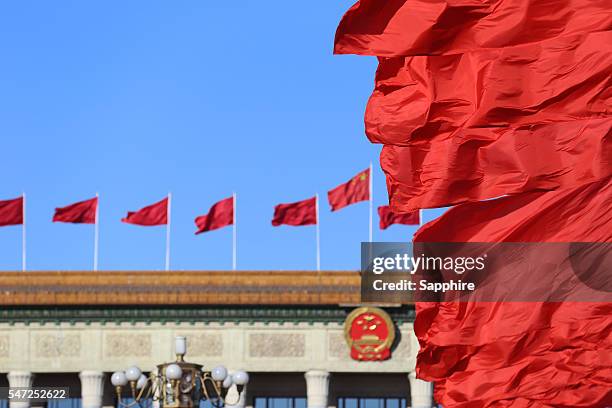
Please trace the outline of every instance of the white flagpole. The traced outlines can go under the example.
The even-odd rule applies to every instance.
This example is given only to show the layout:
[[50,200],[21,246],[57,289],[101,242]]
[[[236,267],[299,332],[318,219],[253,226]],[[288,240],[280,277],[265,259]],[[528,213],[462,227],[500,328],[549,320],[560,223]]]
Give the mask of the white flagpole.
[[23,220],[22,225],[22,271],[26,272],[26,194],[22,192],[22,216]]
[[94,249],[93,268],[94,272],[98,270],[98,262],[99,240],[99,193],[96,193],[96,209],[95,213],[94,234]]
[[371,243],[373,240],[373,167],[372,162],[370,162],[369,171],[369,199],[370,197],[369,204],[369,242]]
[[165,270],[168,271],[170,270],[170,241],[171,219],[171,193],[168,193],[167,217],[167,221],[166,242],[166,251],[165,266]]
[[316,222],[316,261],[317,271],[320,271],[320,234],[319,223],[320,219],[319,214],[319,198],[318,194],[319,193],[315,194],[315,200]]
[[237,229],[236,222],[237,218],[236,214],[237,202],[237,196],[235,192],[233,194],[233,220],[232,243],[232,267],[234,271],[237,269],[237,246],[236,248],[237,240],[237,232],[236,227]]

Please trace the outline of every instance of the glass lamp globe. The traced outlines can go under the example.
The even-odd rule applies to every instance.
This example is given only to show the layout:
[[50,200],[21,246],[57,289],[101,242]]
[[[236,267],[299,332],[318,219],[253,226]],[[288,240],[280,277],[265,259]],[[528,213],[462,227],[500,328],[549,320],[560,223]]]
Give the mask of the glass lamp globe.
[[113,373],[111,377],[111,382],[115,387],[120,386],[124,386],[127,384],[128,380],[125,373],[122,371],[118,371],[114,373]]
[[216,366],[218,367],[214,367],[211,371],[211,375],[214,381],[224,381],[226,378],[228,373],[226,367],[222,366]]
[[186,354],[186,337],[184,336],[176,336],[175,339],[175,353],[178,355],[182,355]]
[[236,372],[232,374],[232,378],[233,382],[237,385],[242,386],[247,384],[249,380],[249,374],[244,371],[236,371]]
[[125,372],[126,377],[128,381],[137,381],[141,375],[142,374],[141,370],[138,367],[134,366],[130,366]]
[[227,375],[225,379],[222,384],[223,388],[229,389],[233,384],[232,376],[231,375]]
[[180,366],[178,364],[172,363],[167,366],[165,372],[166,377],[171,380],[177,380],[181,378],[182,374],[182,370]]
[[145,386],[147,381],[147,377],[143,374],[141,374],[137,381],[136,386],[137,389],[141,389]]

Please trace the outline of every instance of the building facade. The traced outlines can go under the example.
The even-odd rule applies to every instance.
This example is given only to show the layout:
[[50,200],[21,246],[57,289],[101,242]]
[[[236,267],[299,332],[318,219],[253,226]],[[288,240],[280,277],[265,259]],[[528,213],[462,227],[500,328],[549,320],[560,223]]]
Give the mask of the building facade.
[[[360,273],[349,271],[314,272],[310,271],[170,272],[131,271],[127,272],[3,272],[0,281],[0,387],[69,387],[69,399],[36,404],[50,408],[98,408],[116,406],[117,402],[109,374],[135,364],[145,371],[153,370],[157,365],[174,359],[174,337],[178,335],[187,337],[187,360],[211,368],[222,363],[231,370],[247,370],[251,379],[236,407],[273,408],[423,408],[432,406],[432,386],[415,378],[414,371],[418,343],[413,333],[414,308],[408,304],[379,305],[390,317],[395,336],[390,348],[390,356],[382,361],[360,361],[351,356],[346,334],[347,316],[360,306]],[[4,399],[0,407],[26,408],[31,404]]]

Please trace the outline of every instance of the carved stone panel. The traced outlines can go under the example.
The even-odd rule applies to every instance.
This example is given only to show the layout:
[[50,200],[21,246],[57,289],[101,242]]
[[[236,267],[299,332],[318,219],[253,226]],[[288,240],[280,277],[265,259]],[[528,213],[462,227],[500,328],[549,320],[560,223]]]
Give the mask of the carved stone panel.
[[347,360],[350,360],[350,350],[346,342],[345,337],[343,332],[339,331],[337,332],[330,332],[328,336],[328,354],[331,358]]
[[78,358],[81,354],[81,338],[79,334],[66,334],[59,332],[55,333],[46,333],[36,334],[33,336],[34,356],[40,358],[55,358],[59,357],[74,358]]
[[220,357],[223,353],[223,340],[221,334],[213,334],[209,333],[199,334],[192,333],[194,334],[187,334],[187,355],[191,357]]
[[304,334],[296,333],[251,333],[249,336],[248,350],[251,357],[305,357],[305,338]]
[[105,351],[105,356],[113,358],[122,357],[146,357],[151,355],[152,345],[151,335],[147,334],[107,334],[104,347]]
[[0,336],[0,358],[7,358],[9,357],[10,347],[9,336]]

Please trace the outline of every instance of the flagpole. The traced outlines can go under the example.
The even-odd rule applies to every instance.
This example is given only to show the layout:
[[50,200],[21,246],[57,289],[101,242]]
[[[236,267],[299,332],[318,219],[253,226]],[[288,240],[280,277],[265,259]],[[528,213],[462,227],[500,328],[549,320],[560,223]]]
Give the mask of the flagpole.
[[369,171],[369,199],[370,197],[369,204],[369,242],[373,242],[373,167],[372,162],[370,162]]
[[94,234],[94,249],[93,268],[94,272],[98,270],[98,262],[99,240],[99,193],[96,192],[96,209],[95,213]]
[[319,197],[318,193],[316,194],[315,195],[315,201],[316,223],[316,261],[317,271],[320,271],[320,239],[319,218]]
[[237,196],[235,192],[233,194],[233,220],[232,243],[232,269],[235,271],[237,268],[237,247],[236,249],[237,239],[236,221],[237,219],[236,214],[237,200],[236,202]]
[[166,249],[165,266],[165,270],[168,271],[170,270],[170,241],[171,219],[171,193],[168,193],[167,217],[167,221],[166,240]]
[[26,194],[22,192],[22,219],[23,217],[22,224],[22,271],[26,272]]

